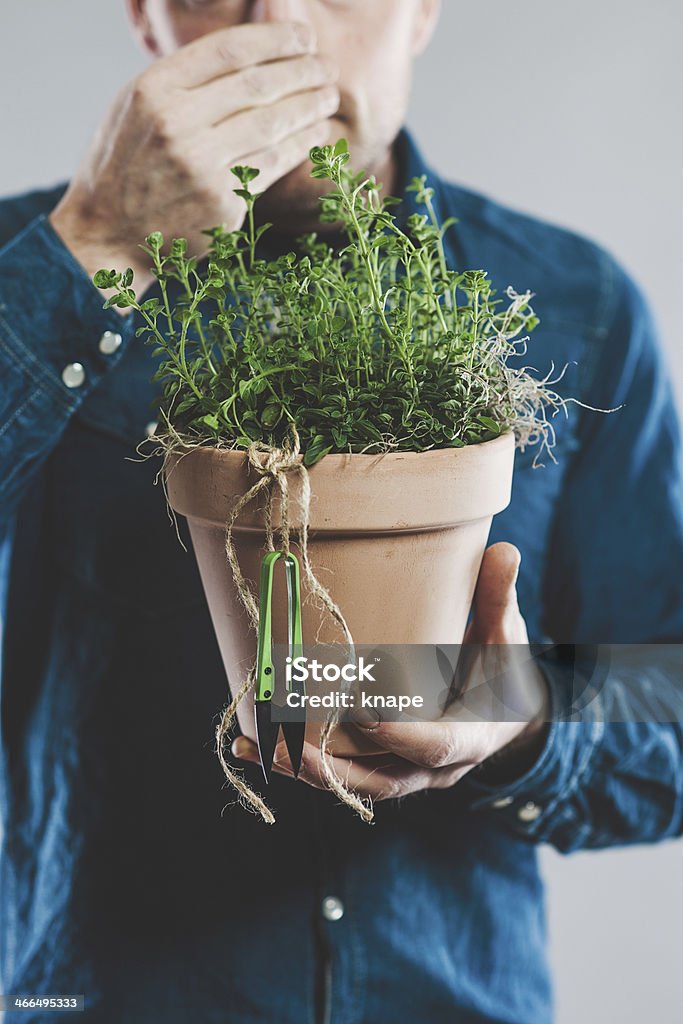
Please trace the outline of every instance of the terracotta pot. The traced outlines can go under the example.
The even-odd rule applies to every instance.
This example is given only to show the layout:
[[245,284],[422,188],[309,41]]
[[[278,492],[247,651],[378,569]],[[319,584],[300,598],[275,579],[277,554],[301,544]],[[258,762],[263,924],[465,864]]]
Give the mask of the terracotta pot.
[[[508,434],[491,441],[463,448],[377,455],[328,455],[309,471],[311,487],[309,553],[314,571],[343,612],[356,644],[457,644],[461,643],[493,515],[504,509],[510,501],[515,438]],[[256,638],[236,590],[225,552],[225,523],[234,503],[258,480],[244,453],[205,447],[168,458],[165,476],[170,505],[187,518],[194,548],[224,665],[233,693],[238,688],[256,657]],[[234,531],[235,549],[246,580],[257,581],[264,548],[263,496],[259,497],[239,515]],[[338,624],[311,600],[302,577],[304,642],[341,643],[344,639]],[[352,727],[335,732],[333,751],[348,755],[378,751]],[[276,641],[285,642],[288,610],[282,572],[274,588],[273,629]],[[243,734],[255,739],[254,701],[244,699],[238,712]],[[297,507],[298,477],[289,476],[293,510]],[[279,526],[279,497],[274,498],[273,526]],[[316,743],[320,725],[311,724],[309,739]]]

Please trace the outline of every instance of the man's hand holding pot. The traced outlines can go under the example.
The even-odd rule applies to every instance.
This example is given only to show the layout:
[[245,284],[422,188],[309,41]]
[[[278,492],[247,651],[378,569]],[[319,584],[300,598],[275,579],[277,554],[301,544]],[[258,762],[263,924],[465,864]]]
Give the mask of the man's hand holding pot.
[[[483,662],[489,648],[496,663],[496,678],[506,678],[506,705],[517,710],[510,720],[486,720],[486,712],[477,717],[470,712],[477,704],[476,696],[462,705],[470,709],[459,718],[457,711],[442,722],[406,722],[382,721],[379,715],[358,719],[357,728],[384,752],[351,759],[337,756],[331,757],[336,772],[355,793],[380,801],[427,789],[452,787],[470,771],[495,756],[496,781],[506,781],[509,775],[516,777],[532,765],[539,753],[545,736],[548,711],[548,690],[541,671],[530,658],[526,625],[517,603],[516,586],[520,557],[516,548],[503,542],[488,548],[480,571],[472,618],[463,642],[481,649]],[[318,747],[306,742],[299,778],[317,788],[327,788]],[[466,682],[465,692],[481,691],[484,706],[487,702],[489,672],[474,667]],[[243,736],[233,741],[233,754],[244,760],[258,762],[257,747]],[[276,750],[273,769],[286,776],[293,776],[285,745],[282,741]]]

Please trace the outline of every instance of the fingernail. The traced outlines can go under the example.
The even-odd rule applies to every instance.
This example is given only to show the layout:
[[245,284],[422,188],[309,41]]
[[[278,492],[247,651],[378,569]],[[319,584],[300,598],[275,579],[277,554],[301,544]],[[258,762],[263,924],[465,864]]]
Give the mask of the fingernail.
[[234,756],[241,759],[249,760],[253,759],[252,749],[252,745],[248,740],[243,737],[238,737],[233,741],[231,749]]
[[282,744],[277,746],[273,760],[273,765],[280,774],[294,778],[294,775],[286,745]]
[[275,749],[273,761],[278,765],[285,764],[288,758],[288,754],[286,745],[283,741],[277,744]]
[[376,709],[372,708],[365,708],[361,707],[352,710],[349,715],[350,720],[355,724],[366,729],[372,729],[377,728],[381,721],[381,717]]

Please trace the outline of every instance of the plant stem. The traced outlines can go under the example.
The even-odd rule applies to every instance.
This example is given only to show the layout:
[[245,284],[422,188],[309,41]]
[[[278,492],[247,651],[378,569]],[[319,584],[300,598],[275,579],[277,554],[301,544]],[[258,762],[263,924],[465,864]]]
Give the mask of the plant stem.
[[[429,191],[426,192],[425,199],[425,203],[431,222],[437,233],[437,248],[440,267],[444,281],[447,282],[448,278],[448,272],[443,243],[442,231],[440,227]],[[452,300],[448,288],[445,294],[449,309],[453,310]]]

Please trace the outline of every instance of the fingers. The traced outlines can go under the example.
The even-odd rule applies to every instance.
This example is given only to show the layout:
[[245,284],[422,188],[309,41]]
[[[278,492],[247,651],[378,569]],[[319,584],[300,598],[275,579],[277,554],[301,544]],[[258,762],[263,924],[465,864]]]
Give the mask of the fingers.
[[[454,785],[470,770],[471,766],[451,765],[436,769],[421,768],[392,755],[386,755],[379,757],[375,755],[366,759],[361,757],[351,760],[330,756],[330,762],[337,775],[349,789],[361,796],[369,796],[374,801],[400,798],[425,789],[446,788]],[[317,789],[327,789],[320,751],[315,745],[305,743],[299,779]],[[254,744],[240,736],[233,745],[233,753],[243,760],[258,763],[258,751]],[[287,777],[294,778],[284,744],[279,744],[275,756],[273,767],[276,772]]]
[[190,88],[194,88],[219,77],[252,65],[285,59],[313,52],[316,44],[312,29],[307,24],[278,21],[265,24],[243,24],[216,31],[183,46],[174,54],[159,61],[153,70],[154,76],[168,84]]
[[485,553],[480,570],[473,605],[473,623],[468,635],[470,641],[489,644],[524,643],[528,640],[523,620],[518,610],[516,586],[521,559],[518,549],[509,543],[501,542],[491,546]]
[[378,722],[373,726],[360,723],[355,726],[370,737],[377,746],[394,754],[420,768],[437,769],[448,766],[457,767],[474,766],[481,756],[483,736],[480,731],[470,729],[468,722]]
[[515,587],[521,562],[521,556],[519,550],[512,544],[505,542],[499,542],[486,549],[480,570],[475,597],[475,601],[479,598],[489,606],[496,606],[501,607],[516,599]]
[[[461,768],[475,764],[479,751],[469,748],[480,745],[471,743],[478,738],[475,733],[465,735],[466,724],[458,723],[380,723],[373,729],[363,729],[391,759],[399,758],[412,769],[427,770],[446,768]],[[235,756],[249,760],[258,760],[258,750],[255,744],[243,737],[238,737],[233,745]],[[281,767],[290,768],[285,742],[280,742],[276,749],[274,763]],[[378,768],[383,760],[383,755],[374,754],[366,760]],[[309,762],[317,748],[307,742]],[[347,765],[349,758],[332,758],[336,762]],[[354,763],[365,762],[363,757],[353,759]]]
[[[368,797],[377,802],[389,799],[398,799],[423,790],[450,787],[462,778],[468,769],[452,765],[439,769],[420,768],[395,756],[373,757],[367,759],[359,758],[351,760],[331,757],[330,761],[337,775],[344,783],[346,787],[362,797]],[[305,765],[305,775],[300,773],[299,778],[312,784],[327,788],[322,782],[322,760],[318,748],[312,747]]]
[[330,143],[330,121],[322,121],[309,126],[296,133],[273,149],[263,150],[245,155],[239,162],[260,169],[260,174],[255,183],[259,191],[263,191],[307,160],[308,155],[312,147]]
[[303,93],[333,85],[337,77],[336,65],[332,61],[311,55],[254,66],[217,79],[187,94],[187,102],[196,116],[200,106],[203,123],[217,125],[227,118],[239,112],[253,108],[271,105],[295,93]]
[[222,151],[223,155],[222,165],[228,160],[235,162],[238,155],[256,152],[262,149],[271,149],[300,132],[331,117],[339,108],[339,93],[335,86],[289,96],[269,106],[239,113],[211,130],[211,145],[217,155]]

